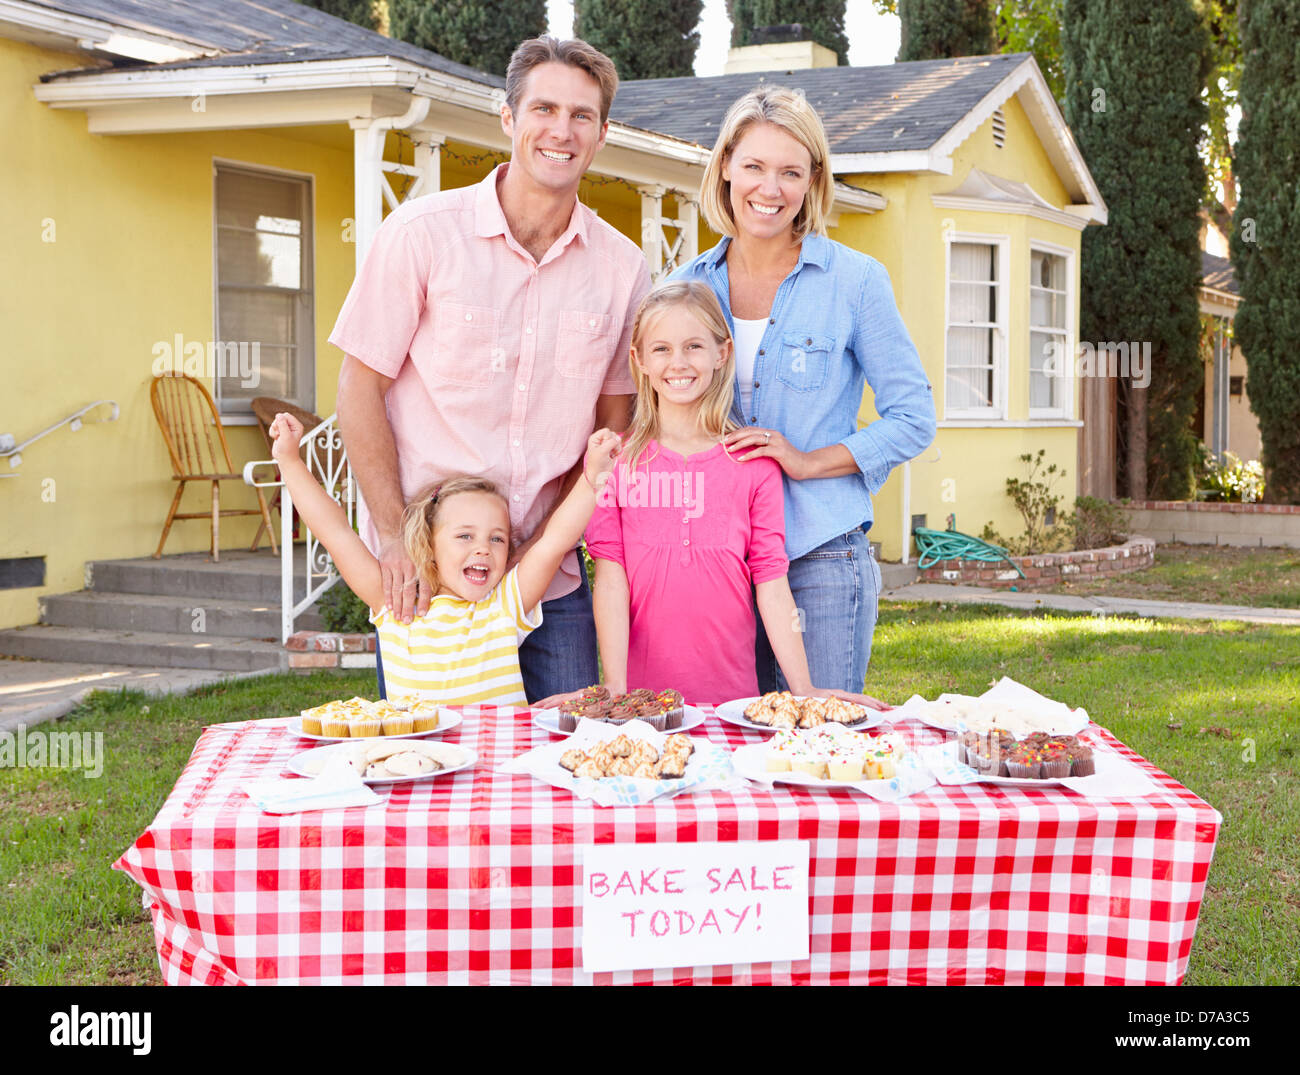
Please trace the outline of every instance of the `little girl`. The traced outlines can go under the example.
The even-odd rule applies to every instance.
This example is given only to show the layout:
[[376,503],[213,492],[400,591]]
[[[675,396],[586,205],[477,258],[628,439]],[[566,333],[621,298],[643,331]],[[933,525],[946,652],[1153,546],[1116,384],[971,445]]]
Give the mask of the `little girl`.
[[642,687],[679,689],[688,701],[712,704],[758,695],[754,648],[756,603],[773,650],[792,692],[801,696],[841,697],[880,708],[882,704],[861,695],[815,688],[810,680],[801,633],[802,623],[787,580],[781,468],[767,457],[741,463],[727,453],[721,439],[736,428],[729,419],[734,373],[733,347],[725,318],[711,289],[703,283],[682,281],[661,285],[644,299],[634,323],[630,359],[638,394],[634,419],[623,444],[620,463],[602,491],[586,534],[588,554],[595,560],[594,612],[606,686],[615,694]]
[[430,488],[406,507],[403,528],[406,550],[435,595],[426,614],[405,625],[386,608],[379,563],[351,527],[342,509],[313,478],[297,452],[304,427],[289,414],[279,413],[271,427],[272,452],[295,507],[328,550],[342,578],[371,609],[390,695],[428,699],[443,704],[527,705],[518,658],[518,645],[541,624],[540,600],[566,553],[577,544],[619,450],[619,436],[603,428],[589,437],[584,476],[551,515],[539,537],[514,567],[506,570],[512,543],[507,501],[490,480],[471,477],[453,478]]

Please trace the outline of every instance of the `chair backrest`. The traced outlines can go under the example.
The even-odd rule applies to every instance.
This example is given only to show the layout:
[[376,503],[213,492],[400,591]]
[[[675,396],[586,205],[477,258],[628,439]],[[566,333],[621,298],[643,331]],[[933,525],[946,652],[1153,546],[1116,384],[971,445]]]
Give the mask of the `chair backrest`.
[[[272,397],[255,397],[252,401],[251,406],[269,448],[272,443],[269,431],[277,413],[284,412],[291,414],[303,425],[304,433],[308,432],[321,424],[322,419],[313,413],[288,401]],[[324,445],[323,435],[318,435],[318,444]]]
[[183,373],[173,372],[155,376],[151,386],[151,403],[169,452],[175,475],[181,477],[202,474],[233,473],[233,466],[223,428],[212,396],[200,382]]

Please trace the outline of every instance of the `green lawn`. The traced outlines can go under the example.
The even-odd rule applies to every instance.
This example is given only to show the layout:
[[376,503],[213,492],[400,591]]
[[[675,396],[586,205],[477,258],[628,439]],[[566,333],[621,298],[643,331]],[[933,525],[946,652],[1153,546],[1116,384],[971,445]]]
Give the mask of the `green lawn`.
[[[949,691],[979,693],[1004,674],[1077,706],[1214,805],[1225,817],[1187,976],[1188,984],[1293,983],[1300,979],[1300,791],[1295,758],[1300,707],[1300,629],[1235,624],[1018,613],[990,606],[882,605],[868,690],[890,701]],[[159,982],[152,932],[137,885],[108,866],[149,823],[171,788],[203,725],[235,719],[278,716],[329,698],[373,691],[371,673],[273,677],[207,688],[183,698],[147,699],[137,694],[101,694],[56,726],[60,730],[104,730],[106,758],[102,779],[56,770],[0,769],[0,982],[17,984]]]
[[1300,549],[1278,548],[1242,548],[1226,546],[1173,544],[1157,546],[1153,567],[1130,574],[1065,582],[1045,592],[1090,596],[1132,597],[1145,599],[1244,605],[1254,607],[1300,608]]

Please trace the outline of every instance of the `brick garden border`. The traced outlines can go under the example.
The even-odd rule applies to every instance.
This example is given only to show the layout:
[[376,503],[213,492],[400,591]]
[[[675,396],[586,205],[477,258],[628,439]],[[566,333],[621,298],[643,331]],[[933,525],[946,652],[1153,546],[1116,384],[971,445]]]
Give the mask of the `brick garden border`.
[[1120,545],[1097,549],[1012,557],[1024,573],[1024,579],[1004,562],[994,563],[970,560],[944,560],[921,571],[917,581],[975,585],[987,588],[1027,590],[1043,589],[1069,580],[1121,574],[1140,570],[1153,565],[1156,542],[1153,538],[1137,536]]
[[293,634],[285,644],[290,670],[306,672],[324,668],[376,668],[374,634],[347,633],[316,631],[301,631]]
[[1281,504],[1192,501],[1139,501],[1135,502],[1117,502],[1117,506],[1127,513],[1130,529],[1152,537],[1161,543],[1209,544],[1242,547],[1283,547],[1300,548],[1300,505]]

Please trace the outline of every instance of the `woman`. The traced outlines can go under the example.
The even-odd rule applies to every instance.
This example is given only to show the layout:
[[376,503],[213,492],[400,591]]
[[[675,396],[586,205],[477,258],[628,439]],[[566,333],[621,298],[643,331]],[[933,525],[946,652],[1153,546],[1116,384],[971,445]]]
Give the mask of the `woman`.
[[[765,85],[740,98],[727,113],[702,183],[702,211],[723,241],[672,275],[707,282],[718,296],[734,333],[737,370],[733,414],[744,427],[727,437],[727,447],[741,459],[772,458],[782,467],[789,579],[798,613],[791,629],[803,631],[811,680],[826,687],[862,692],[877,613],[880,577],[866,534],[872,520],[871,500],[895,466],[921,453],[935,437],[935,411],[930,386],[895,303],[888,275],[878,261],[825,237],[825,221],[834,197],[828,145],[820,118],[800,93]],[[759,691],[787,689],[766,635],[758,631],[757,647]],[[872,388],[879,419],[861,430],[856,423],[865,381]]]

